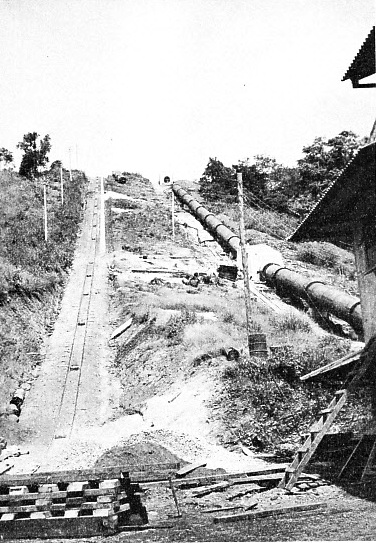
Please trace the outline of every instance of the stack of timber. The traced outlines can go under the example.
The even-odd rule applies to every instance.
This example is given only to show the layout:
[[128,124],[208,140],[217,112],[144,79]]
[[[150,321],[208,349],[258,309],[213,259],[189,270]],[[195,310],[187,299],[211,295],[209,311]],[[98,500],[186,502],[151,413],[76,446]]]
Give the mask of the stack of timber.
[[83,470],[66,472],[43,473],[38,475],[4,476],[0,478],[0,539],[31,538],[77,537],[90,537],[96,535],[109,535],[129,526],[146,524],[148,520],[146,509],[141,502],[139,485],[131,482],[129,473],[119,468],[107,468],[100,470]]

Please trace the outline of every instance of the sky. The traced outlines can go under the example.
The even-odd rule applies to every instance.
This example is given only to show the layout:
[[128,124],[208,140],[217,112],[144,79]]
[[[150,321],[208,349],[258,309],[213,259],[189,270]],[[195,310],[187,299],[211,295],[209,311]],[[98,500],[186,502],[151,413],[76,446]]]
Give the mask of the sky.
[[116,170],[137,172],[155,181],[158,176],[170,175],[174,179],[196,179],[200,177],[210,157],[216,157],[226,165],[260,154],[271,156],[281,163],[292,166],[301,156],[303,146],[308,145],[318,136],[332,137],[343,130],[352,130],[361,136],[369,135],[375,115],[375,89],[353,89],[350,81],[340,81],[374,24],[374,0],[0,0],[0,17],[2,29],[0,36],[0,91],[1,101],[0,146],[13,151],[18,165],[21,152],[15,148],[25,133],[35,131],[42,136],[49,133],[52,145],[50,161],[61,159],[65,167],[84,169],[88,175],[107,175]]

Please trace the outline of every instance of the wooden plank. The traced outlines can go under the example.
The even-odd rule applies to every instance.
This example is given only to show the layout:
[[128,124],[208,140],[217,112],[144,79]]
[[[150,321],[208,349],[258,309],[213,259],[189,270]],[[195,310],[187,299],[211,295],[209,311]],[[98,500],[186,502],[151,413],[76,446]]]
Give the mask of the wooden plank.
[[84,497],[92,497],[109,496],[109,497],[113,496],[117,496],[122,493],[121,492],[121,488],[117,487],[116,488],[88,489],[84,490]]
[[101,481],[99,484],[99,489],[113,489],[118,488],[120,487],[120,483],[119,479],[108,479]]
[[80,507],[81,510],[85,510],[106,509],[111,509],[119,502],[115,502],[111,501],[111,502],[104,503],[106,502],[83,502]]
[[110,338],[110,340],[112,340],[118,337],[132,325],[133,319],[131,318],[130,317],[127,321],[117,328],[115,330],[111,335]]
[[174,275],[177,277],[184,277],[188,274],[187,273],[186,271],[175,270],[159,268],[145,269],[140,269],[132,269],[131,272],[134,273],[153,273],[170,274]]
[[107,479],[121,478],[125,479],[129,478],[129,472],[127,467],[110,467],[106,468],[95,468],[83,470],[78,470],[54,472],[45,472],[37,474],[13,475],[5,475],[0,478],[0,486],[16,486],[38,484],[53,484],[65,482],[91,481],[96,480],[101,481]]
[[202,497],[207,495],[213,492],[219,492],[223,491],[231,486],[232,483],[231,483],[227,481],[223,481],[221,482],[220,482],[204,488],[200,490],[193,493],[193,497]]
[[10,469],[14,467],[14,464],[10,463],[5,463],[5,464],[0,466],[0,475],[4,474],[5,473],[10,470]]
[[362,473],[361,480],[362,482],[367,476],[371,476],[373,475],[372,470],[372,466],[373,466],[376,453],[376,435],[374,441],[366,463]]
[[[87,481],[82,481],[80,482],[73,482],[68,485],[67,489],[67,493],[68,497],[83,496],[85,490],[89,488],[89,482]],[[117,486],[120,486],[120,482],[119,485]]]
[[238,509],[242,509],[245,507],[243,506],[239,505],[237,506],[223,507],[219,507],[200,511],[203,513],[212,513],[221,512],[232,511]]
[[94,509],[93,512],[93,517],[108,517],[110,514],[110,509],[108,508],[102,508],[98,509]]
[[246,488],[239,492],[239,491],[230,495],[227,499],[231,501],[240,497],[243,497],[247,495],[252,493],[256,493],[261,491],[265,491],[267,489],[264,487],[260,486],[256,484],[252,484],[249,488]]
[[30,515],[30,519],[43,519],[50,518],[52,515],[50,511],[39,511],[35,512],[32,512]]
[[299,378],[302,381],[306,381],[318,376],[323,375],[327,373],[346,366],[355,364],[359,360],[362,350],[353,353],[349,353],[343,357],[335,361],[333,361]]
[[67,518],[77,518],[79,514],[79,510],[75,509],[69,509],[64,512],[64,517]]
[[325,508],[328,506],[325,502],[315,502],[308,504],[298,504],[291,506],[284,506],[280,507],[268,508],[258,511],[252,511],[247,513],[243,513],[232,515],[223,516],[214,518],[213,521],[215,523],[226,523],[247,520],[253,520],[258,518],[262,518],[272,516],[276,516],[285,514]]
[[170,476],[175,473],[175,469],[170,471],[150,472],[131,472],[132,481],[142,483],[159,482],[168,481]]
[[144,464],[128,464],[127,468],[131,476],[132,471],[138,472],[144,471],[147,472],[157,471],[170,470],[176,470],[180,469],[180,462],[171,462],[170,463],[166,463]]
[[201,467],[204,467],[208,464],[205,462],[197,462],[199,463],[195,463],[189,464],[178,470],[175,474],[178,477],[183,477],[189,473]]
[[287,468],[279,484],[279,488],[286,488],[287,490],[291,490],[303,470],[316,450],[322,439],[327,432],[341,409],[346,402],[347,398],[347,391],[345,390],[336,392],[328,407],[332,409],[330,414],[326,417],[321,416],[310,429],[310,434],[303,446],[306,450],[301,457],[300,453],[296,454],[291,464]]
[[27,500],[27,501],[43,499],[66,499],[67,495],[67,491],[57,491],[59,492],[33,493],[29,493],[26,495],[10,495],[6,494],[0,495],[0,507],[2,503],[7,503],[11,504],[16,503]]
[[282,475],[286,468],[286,464],[282,464],[280,469],[274,468],[267,469],[264,471],[255,471],[234,473],[230,473],[192,478],[188,478],[183,480],[177,479],[174,482],[178,488],[189,488],[197,486],[201,486],[210,484],[220,480],[227,480],[231,481],[235,478],[235,484],[261,483],[263,482],[272,484],[280,481]]
[[4,513],[6,514],[2,514],[0,520],[3,521],[13,521],[15,517],[15,514],[13,513]]
[[117,517],[113,518],[112,522],[105,522],[103,517],[82,517],[72,518],[58,517],[35,519],[8,521],[0,522],[0,537],[5,540],[13,539],[32,538],[41,538],[45,539],[60,538],[76,538],[91,537],[99,535],[110,535],[116,532]]

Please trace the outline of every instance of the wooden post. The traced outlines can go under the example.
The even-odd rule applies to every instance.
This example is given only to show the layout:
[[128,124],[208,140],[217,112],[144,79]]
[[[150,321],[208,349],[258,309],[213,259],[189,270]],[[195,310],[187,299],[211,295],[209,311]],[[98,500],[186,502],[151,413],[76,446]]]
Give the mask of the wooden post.
[[47,206],[46,187],[46,182],[45,180],[43,184],[44,204],[44,236],[46,243],[48,239],[47,220]]
[[171,475],[169,478],[169,483],[172,493],[176,508],[177,509],[178,517],[182,517],[182,515],[177,498],[175,489],[173,483]]
[[247,328],[248,346],[249,348],[250,338],[252,331],[250,321],[251,310],[250,281],[248,265],[248,256],[246,248],[245,230],[244,221],[244,205],[243,186],[242,173],[237,173],[238,196],[239,208],[239,218],[240,240],[244,280],[244,291],[246,314]]
[[175,241],[175,231],[174,212],[174,201],[175,203],[174,193],[171,186],[171,207],[172,225],[172,239],[174,243]]
[[64,202],[64,191],[63,174],[63,170],[61,165],[60,169],[60,173],[61,189],[61,203],[63,206]]
[[106,250],[105,235],[105,209],[104,188],[104,180],[102,175],[101,178],[100,186],[101,200],[100,221],[100,252],[101,254],[105,254]]

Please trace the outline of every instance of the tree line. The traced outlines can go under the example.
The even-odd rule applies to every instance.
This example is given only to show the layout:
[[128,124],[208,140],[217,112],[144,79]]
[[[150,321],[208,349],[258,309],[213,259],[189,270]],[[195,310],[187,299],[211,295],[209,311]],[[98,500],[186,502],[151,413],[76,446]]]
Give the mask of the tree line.
[[311,145],[303,147],[303,157],[298,160],[296,167],[288,167],[278,163],[274,158],[262,155],[256,155],[251,163],[250,159],[239,160],[237,165],[226,166],[216,158],[210,158],[200,181],[200,192],[207,201],[229,200],[235,200],[237,193],[236,173],[242,173],[244,188],[248,195],[248,199],[257,206],[269,207],[277,211],[304,215],[319,199],[324,191],[338,176],[355,155],[360,146],[366,143],[366,139],[359,137],[351,131],[344,131],[332,138],[316,137]]
[[[47,133],[42,139],[37,132],[29,132],[23,136],[23,140],[17,144],[17,148],[21,149],[23,152],[19,170],[19,174],[29,179],[35,179],[38,175],[39,171],[46,166],[49,161],[48,154],[51,149],[51,144],[50,137]],[[4,164],[4,166],[11,164],[13,161],[13,153],[4,147],[0,149],[0,165]]]

